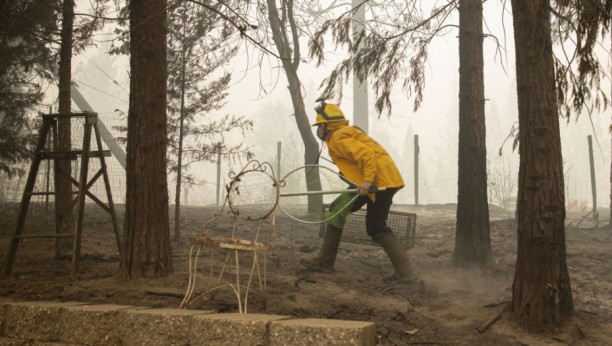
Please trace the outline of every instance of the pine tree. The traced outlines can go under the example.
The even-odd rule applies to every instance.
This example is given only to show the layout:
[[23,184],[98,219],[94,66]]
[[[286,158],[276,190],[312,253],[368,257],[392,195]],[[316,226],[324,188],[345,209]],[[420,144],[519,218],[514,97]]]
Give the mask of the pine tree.
[[526,329],[536,331],[548,327],[557,326],[564,322],[573,311],[572,291],[566,262],[564,185],[559,126],[559,114],[555,84],[555,73],[549,17],[549,0],[512,0],[516,54],[516,67],[519,114],[520,161],[518,195],[518,250],[513,289],[512,309],[521,325]]
[[167,136],[166,124],[167,65],[166,61],[167,45],[166,9],[167,0],[131,0],[129,4],[130,26],[130,102],[128,116],[126,187],[126,204],[123,253],[121,252],[120,269],[123,275],[130,278],[166,276],[174,272],[169,228],[167,175],[166,166]]
[[460,0],[459,55],[460,53],[459,126],[458,187],[457,216],[457,225],[453,258],[454,265],[465,266],[477,265],[481,267],[488,267],[492,265],[487,187],[486,147],[484,81],[483,40],[483,23],[482,4],[481,0]]
[[57,13],[38,1],[32,0],[15,0],[2,2],[0,16],[0,50],[4,53],[0,54],[0,171],[9,175],[26,173],[15,165],[31,159],[30,145],[36,128],[28,115],[35,111],[42,99],[44,83],[51,81],[51,75],[45,73],[44,69],[52,65],[57,58],[50,44],[54,41],[53,32],[57,31]]

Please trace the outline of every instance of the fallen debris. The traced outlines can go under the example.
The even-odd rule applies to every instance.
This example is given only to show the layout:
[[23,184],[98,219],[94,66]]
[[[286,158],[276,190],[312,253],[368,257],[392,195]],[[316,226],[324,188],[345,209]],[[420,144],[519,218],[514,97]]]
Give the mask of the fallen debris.
[[173,293],[165,292],[161,292],[145,291],[146,294],[160,296],[165,296],[178,298],[182,299],[184,298],[184,294]]
[[427,345],[453,345],[462,343],[468,341],[468,338],[458,341],[454,342],[422,341],[403,341],[397,340],[391,337],[391,335],[387,335],[388,339],[392,343],[397,346],[406,345],[420,345],[418,344]]
[[571,346],[574,346],[570,343],[569,342],[557,337],[552,337],[553,340],[559,341]]
[[512,302],[509,300],[503,300],[505,301],[495,302],[497,303],[492,303],[484,305],[484,307],[489,307],[487,308],[495,307]]
[[391,291],[395,290],[395,287],[394,286],[390,286],[388,287],[384,289],[383,289],[381,293],[384,294]]
[[481,333],[485,332],[492,324],[502,317],[503,313],[504,312],[500,312],[488,320],[485,324],[478,329],[478,332]]

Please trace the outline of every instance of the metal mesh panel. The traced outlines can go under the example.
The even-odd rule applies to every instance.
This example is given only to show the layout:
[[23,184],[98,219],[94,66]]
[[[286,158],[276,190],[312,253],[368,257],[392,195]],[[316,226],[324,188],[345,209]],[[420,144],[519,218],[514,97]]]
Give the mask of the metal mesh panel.
[[[417,214],[394,211],[390,211],[388,217],[387,224],[393,231],[405,249],[410,249],[414,247],[415,243],[415,235]],[[341,241],[360,244],[376,246],[380,246],[380,244],[367,235],[365,219],[366,213],[366,209],[361,209],[349,215],[341,237]],[[323,238],[325,234],[325,230],[327,226],[327,221],[320,224],[319,238]],[[325,204],[322,209],[325,214],[329,209],[329,204]]]
[[[26,171],[23,176],[14,176],[10,178],[4,173],[0,171],[0,203],[12,202],[19,203],[22,197],[27,177],[31,164],[31,160],[14,165]],[[125,184],[126,176],[125,171],[115,156],[105,157],[114,204],[125,204]],[[33,191],[38,192],[55,191],[54,180],[54,169],[52,160],[43,160],[40,164]],[[82,150],[83,142],[85,118],[71,118],[71,150]],[[125,119],[119,119],[117,115],[110,113],[108,114],[98,114],[99,119],[103,120],[109,130],[114,135],[121,137],[122,133],[113,127],[122,126],[126,123]],[[106,204],[108,202],[104,181],[101,176],[88,190]],[[53,207],[48,205],[54,203],[54,196],[35,195],[31,197],[31,203],[40,203],[46,206],[45,209],[53,212]],[[88,181],[97,173],[101,166],[99,158],[90,158],[88,169]],[[71,175],[75,180],[79,180],[81,158],[71,161]],[[97,151],[98,149],[94,131],[92,131],[90,146],[90,151]],[[106,143],[102,141],[103,150],[108,150]],[[85,203],[94,203],[91,199],[87,198]],[[77,189],[74,185],[73,192]],[[36,129],[37,134],[40,129]],[[45,147],[49,149],[47,143]]]

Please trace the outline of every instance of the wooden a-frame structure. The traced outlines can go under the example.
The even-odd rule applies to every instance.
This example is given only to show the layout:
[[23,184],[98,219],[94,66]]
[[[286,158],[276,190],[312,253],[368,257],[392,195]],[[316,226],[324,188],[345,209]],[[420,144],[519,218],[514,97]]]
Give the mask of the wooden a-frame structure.
[[[79,270],[79,266],[85,202],[85,196],[89,197],[111,215],[115,235],[120,254],[122,249],[122,245],[117,218],[112,197],[110,183],[104,157],[112,156],[110,150],[103,150],[98,122],[98,114],[91,112],[82,113],[56,114],[42,114],[42,124],[38,140],[34,151],[34,155],[19,208],[17,223],[4,261],[3,277],[11,274],[14,264],[19,244],[22,239],[35,238],[53,238],[74,237],[72,264],[72,274],[76,274]],[[24,227],[31,197],[35,195],[54,195],[65,194],[61,192],[39,192],[33,191],[41,160],[52,160],[56,163],[60,160],[75,160],[81,155],[79,182],[60,169],[55,170],[79,189],[70,194],[78,194],[70,206],[70,210],[77,204],[77,223],[73,234],[23,234]],[[53,135],[54,149],[57,149],[57,118],[74,118],[84,116],[85,120],[82,150],[62,151],[45,149],[45,143],[49,135]],[[89,191],[89,190],[101,175],[104,180],[108,201],[108,206]],[[99,158],[101,169],[87,182],[89,158]],[[90,145],[92,134],[93,129],[98,151],[90,151]]]

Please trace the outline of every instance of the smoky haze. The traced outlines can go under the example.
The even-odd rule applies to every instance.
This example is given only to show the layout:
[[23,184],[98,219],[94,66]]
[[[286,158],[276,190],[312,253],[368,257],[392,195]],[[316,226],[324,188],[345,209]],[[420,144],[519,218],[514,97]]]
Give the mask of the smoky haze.
[[[426,72],[426,86],[423,103],[417,111],[413,111],[413,100],[406,97],[399,82],[391,96],[393,108],[390,116],[376,114],[374,91],[369,87],[369,134],[387,149],[399,167],[407,186],[396,196],[395,203],[414,204],[414,135],[419,135],[419,203],[424,204],[457,203],[458,105],[458,32],[456,28],[432,40]],[[250,147],[256,159],[276,164],[277,143],[282,142],[281,164],[284,173],[303,165],[303,146],[293,115],[293,109],[284,74],[278,62],[271,57],[263,59],[260,67],[253,59],[253,48],[243,46],[241,52],[223,69],[216,70],[211,79],[226,71],[233,73],[225,107],[202,116],[201,122],[218,119],[227,114],[247,117],[254,122],[254,129],[243,136],[240,132],[227,134],[227,144],[243,143]],[[485,33],[492,35],[484,40],[485,107],[489,169],[489,185],[496,179],[517,182],[518,153],[512,150],[512,139],[506,140],[518,118],[511,13],[498,2],[484,2]],[[587,135],[593,135],[598,202],[600,207],[609,207],[609,190],[610,142],[607,131],[610,121],[609,111],[589,113],[585,111],[561,125],[562,146],[566,179],[566,203],[591,206],[592,202],[587,140]],[[114,37],[113,25],[108,25],[96,35],[97,45],[74,57],[73,80],[92,107],[111,122],[110,126],[125,125],[129,95],[129,57],[106,54],[110,48],[109,39]],[[310,119],[315,118],[314,105],[319,93],[318,86],[347,52],[341,48],[333,53],[328,45],[327,60],[317,69],[312,62],[302,62],[298,71],[305,97],[306,109]],[[189,171],[202,183],[190,188],[185,200],[188,205],[206,205],[215,203],[216,163],[195,164]],[[352,84],[347,83],[340,106],[351,123],[353,116]],[[231,162],[223,161],[221,183],[226,182],[229,171],[238,169],[246,160]],[[608,61],[608,55],[602,47],[610,46],[608,37],[597,49],[601,61]],[[52,85],[48,89],[47,103],[54,104],[58,88]],[[503,206],[502,198],[495,198],[490,186],[489,202]],[[302,54],[306,59],[307,39],[301,38]],[[609,80],[603,80],[603,89],[609,91]],[[456,25],[459,19],[456,14],[450,21]],[[120,137],[120,132],[112,130],[113,134]],[[509,195],[516,196],[516,187]],[[426,0],[423,6],[434,3]],[[322,155],[328,158],[325,148]],[[170,201],[174,200],[172,188]]]

